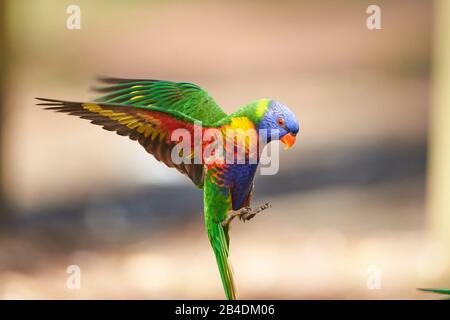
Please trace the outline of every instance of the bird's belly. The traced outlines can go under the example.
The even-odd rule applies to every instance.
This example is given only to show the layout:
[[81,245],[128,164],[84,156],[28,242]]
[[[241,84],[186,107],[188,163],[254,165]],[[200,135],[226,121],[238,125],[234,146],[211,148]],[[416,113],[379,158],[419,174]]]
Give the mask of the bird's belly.
[[251,191],[253,186],[253,182],[257,167],[257,164],[246,164],[244,165],[235,165],[231,168],[233,179],[233,186],[231,191],[232,203],[232,209],[236,210],[240,209],[246,205],[248,197]]

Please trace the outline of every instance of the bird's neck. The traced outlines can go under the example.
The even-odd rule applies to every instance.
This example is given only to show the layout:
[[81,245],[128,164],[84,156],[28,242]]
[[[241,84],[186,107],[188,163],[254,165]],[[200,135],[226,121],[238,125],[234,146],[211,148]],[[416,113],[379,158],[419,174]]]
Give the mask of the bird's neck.
[[246,117],[250,119],[254,124],[256,127],[262,119],[268,108],[270,100],[268,99],[260,99],[258,100],[248,104],[241,107],[235,112],[231,114],[230,114],[229,118],[242,117]]

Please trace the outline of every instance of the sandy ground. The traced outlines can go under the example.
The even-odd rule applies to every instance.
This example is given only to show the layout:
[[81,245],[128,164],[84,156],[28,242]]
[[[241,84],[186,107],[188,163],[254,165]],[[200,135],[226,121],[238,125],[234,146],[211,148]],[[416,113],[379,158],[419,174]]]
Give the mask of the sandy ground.
[[[361,298],[366,299],[428,299],[434,296],[416,291],[417,287],[428,287],[445,283],[450,260],[445,249],[427,239],[423,226],[423,190],[414,186],[416,181],[404,181],[400,184],[384,184],[363,189],[343,188],[287,195],[272,199],[273,208],[248,223],[235,222],[231,231],[231,255],[240,298],[335,299]],[[200,216],[177,228],[163,229],[152,235],[112,245],[76,245],[68,249],[43,235],[24,236],[1,240],[3,270],[0,274],[0,296],[9,299],[53,298],[72,299],[108,299],[125,298],[150,299],[223,298],[215,262],[204,232]],[[70,265],[78,265],[81,271],[81,288],[77,290],[66,288],[70,275],[65,272]],[[380,288],[369,289],[378,273]]]

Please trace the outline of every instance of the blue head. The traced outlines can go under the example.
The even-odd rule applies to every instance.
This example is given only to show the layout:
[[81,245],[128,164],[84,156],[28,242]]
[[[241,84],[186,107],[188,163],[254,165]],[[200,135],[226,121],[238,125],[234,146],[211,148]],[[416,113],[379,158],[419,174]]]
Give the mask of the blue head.
[[258,129],[264,129],[268,131],[268,136],[267,138],[268,142],[272,140],[277,139],[284,143],[286,146],[286,148],[290,148],[295,142],[296,136],[299,130],[299,124],[293,112],[285,105],[275,100],[270,100],[268,103],[267,109],[258,125]]

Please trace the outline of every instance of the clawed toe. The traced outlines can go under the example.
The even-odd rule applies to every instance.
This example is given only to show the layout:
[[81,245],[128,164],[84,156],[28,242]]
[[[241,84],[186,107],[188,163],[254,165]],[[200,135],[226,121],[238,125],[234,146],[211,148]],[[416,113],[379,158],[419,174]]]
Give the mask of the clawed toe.
[[240,220],[244,222],[250,220],[254,215],[253,211],[251,207],[246,207],[242,209],[236,214],[238,215]]
[[239,217],[240,220],[244,222],[250,220],[255,217],[258,213],[269,208],[271,205],[267,202],[254,210],[250,207],[246,207],[241,209],[238,211],[230,211],[226,219],[222,222],[222,226],[227,227],[229,226],[231,222],[235,217]]

